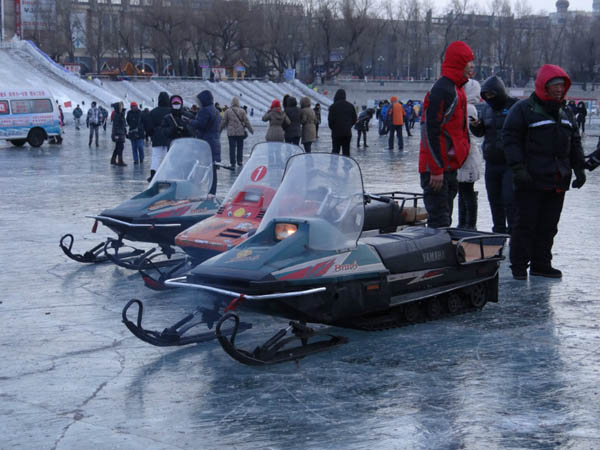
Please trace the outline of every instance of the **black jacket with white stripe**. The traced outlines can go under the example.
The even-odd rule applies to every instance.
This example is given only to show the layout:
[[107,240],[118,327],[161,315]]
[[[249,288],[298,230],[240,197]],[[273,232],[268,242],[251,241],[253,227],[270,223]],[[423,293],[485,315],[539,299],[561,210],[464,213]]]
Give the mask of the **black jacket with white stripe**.
[[570,111],[563,105],[556,102],[542,101],[534,93],[527,99],[520,100],[510,109],[502,130],[504,152],[507,164],[512,167],[523,164],[533,179],[535,189],[567,191],[570,185],[572,170],[584,168],[584,155],[578,128]]

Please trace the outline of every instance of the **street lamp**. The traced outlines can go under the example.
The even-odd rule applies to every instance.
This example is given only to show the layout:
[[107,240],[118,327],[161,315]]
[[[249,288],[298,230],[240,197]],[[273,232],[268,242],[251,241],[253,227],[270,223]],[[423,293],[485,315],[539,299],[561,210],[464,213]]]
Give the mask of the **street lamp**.
[[143,46],[144,45],[140,44],[140,56],[142,67],[141,71],[143,76],[145,73],[145,65],[143,55]]
[[213,80],[212,79],[213,77],[212,70],[212,59],[215,54],[214,53],[212,50],[208,50],[206,53],[207,59],[208,57],[209,71],[209,79]]

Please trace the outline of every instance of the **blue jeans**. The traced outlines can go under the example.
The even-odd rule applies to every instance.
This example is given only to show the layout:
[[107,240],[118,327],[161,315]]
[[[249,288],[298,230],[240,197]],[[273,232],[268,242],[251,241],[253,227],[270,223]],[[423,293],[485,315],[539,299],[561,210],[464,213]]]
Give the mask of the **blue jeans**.
[[143,162],[144,158],[144,140],[142,139],[130,139],[131,143],[133,158],[134,163],[141,162],[139,163]]
[[403,142],[402,129],[403,125],[392,125],[389,130],[388,147],[392,151],[394,147],[394,133],[396,133],[398,137],[398,149],[402,150],[403,148]]

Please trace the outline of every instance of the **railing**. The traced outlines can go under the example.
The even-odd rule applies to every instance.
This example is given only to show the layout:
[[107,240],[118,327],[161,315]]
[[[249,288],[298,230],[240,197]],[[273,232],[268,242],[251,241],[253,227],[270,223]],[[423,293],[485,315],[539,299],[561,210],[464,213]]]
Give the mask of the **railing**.
[[[155,75],[156,74],[148,75],[137,75],[115,74],[116,75],[97,73],[86,73],[85,75],[81,75],[82,78],[89,78],[89,77],[101,79],[118,80],[124,79],[129,80],[149,80],[162,81],[160,80],[169,81],[210,81],[210,79],[206,77],[196,76],[177,76]],[[239,78],[228,77],[228,78],[213,79],[214,82],[229,81],[273,81],[268,78],[262,77],[247,77],[243,79]]]

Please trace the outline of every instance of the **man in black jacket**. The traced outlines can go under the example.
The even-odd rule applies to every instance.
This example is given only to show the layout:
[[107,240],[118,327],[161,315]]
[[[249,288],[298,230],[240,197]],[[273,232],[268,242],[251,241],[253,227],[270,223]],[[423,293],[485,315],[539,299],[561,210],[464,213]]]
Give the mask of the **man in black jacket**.
[[571,83],[570,79],[562,68],[547,64],[540,68],[536,77],[535,92],[528,98],[517,102],[510,110],[503,128],[503,142],[506,161],[513,171],[515,215],[510,245],[510,258],[513,277],[519,280],[527,280],[527,268],[531,262],[530,275],[559,278],[563,273],[551,266],[553,239],[556,234],[566,192],[569,188],[572,172],[576,175],[571,187],[581,188],[586,180],[584,168],[585,163],[579,132],[573,116],[563,102]]
[[130,109],[127,113],[126,118],[127,125],[129,129],[127,136],[131,143],[134,164],[143,163],[144,157],[144,138],[145,132],[142,119],[142,112],[138,107],[137,102],[130,102]]
[[171,108],[169,102],[169,94],[163,91],[159,94],[157,107],[150,111],[149,132],[152,142],[152,154],[151,173],[148,179],[149,183],[151,181],[159,166],[168,151],[168,145],[169,139],[165,136],[161,127],[163,120],[163,118],[171,112]]
[[115,144],[115,148],[112,155],[110,163],[113,165],[122,166],[128,165],[123,160],[123,154],[124,144],[127,132],[125,116],[122,103],[120,102],[111,105],[115,111],[113,116],[111,136],[112,140]]
[[502,141],[502,128],[509,110],[518,99],[508,96],[504,84],[501,79],[494,75],[484,82],[481,91],[481,97],[486,101],[479,120],[470,117],[470,128],[473,135],[480,137],[485,136],[482,147],[485,164],[485,181],[488,199],[492,215],[493,225],[492,230],[497,233],[510,233],[512,224],[513,188],[512,172],[506,163]]
[[332,153],[339,154],[341,148],[344,156],[350,156],[350,146],[352,135],[352,128],[357,120],[357,116],[355,108],[350,102],[346,101],[346,93],[344,89],[338,89],[334,97],[334,103],[329,107],[328,120],[329,127],[332,131]]

